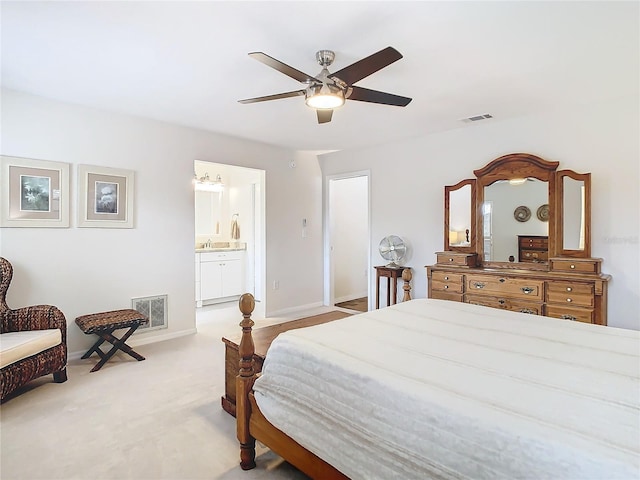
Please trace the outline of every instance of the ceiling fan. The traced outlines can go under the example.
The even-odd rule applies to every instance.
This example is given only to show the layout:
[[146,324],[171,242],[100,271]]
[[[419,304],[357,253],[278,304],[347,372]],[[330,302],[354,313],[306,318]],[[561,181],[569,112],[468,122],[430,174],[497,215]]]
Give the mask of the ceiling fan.
[[317,111],[318,124],[327,123],[331,121],[333,109],[342,106],[346,99],[374,103],[404,107],[411,102],[410,98],[355,86],[353,84],[402,58],[401,54],[392,47],[388,47],[334,73],[329,72],[328,67],[332,64],[336,54],[329,50],[321,50],[316,53],[316,58],[323,70],[315,77],[302,72],[262,52],[248,53],[253,58],[306,85],[303,89],[289,92],[241,100],[238,101],[243,104],[260,102],[298,96],[305,96],[306,104]]

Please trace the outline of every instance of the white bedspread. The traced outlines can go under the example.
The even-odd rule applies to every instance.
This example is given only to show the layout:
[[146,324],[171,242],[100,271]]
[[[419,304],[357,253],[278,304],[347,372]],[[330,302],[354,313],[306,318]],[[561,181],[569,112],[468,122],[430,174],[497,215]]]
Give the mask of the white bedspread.
[[466,304],[429,299],[419,299],[337,321],[280,334],[269,348],[261,377],[255,382],[256,401],[268,420],[304,446],[353,479],[508,479],[627,480],[640,478],[640,332],[558,320]]

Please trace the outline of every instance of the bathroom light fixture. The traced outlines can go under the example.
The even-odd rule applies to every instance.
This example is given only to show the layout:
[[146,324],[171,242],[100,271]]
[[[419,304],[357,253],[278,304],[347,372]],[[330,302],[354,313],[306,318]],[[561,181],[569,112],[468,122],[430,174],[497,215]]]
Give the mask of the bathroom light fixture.
[[215,181],[212,181],[206,171],[203,177],[198,178],[194,172],[194,181],[196,190],[216,192],[220,192],[224,190],[224,185],[222,181],[221,176],[218,174]]

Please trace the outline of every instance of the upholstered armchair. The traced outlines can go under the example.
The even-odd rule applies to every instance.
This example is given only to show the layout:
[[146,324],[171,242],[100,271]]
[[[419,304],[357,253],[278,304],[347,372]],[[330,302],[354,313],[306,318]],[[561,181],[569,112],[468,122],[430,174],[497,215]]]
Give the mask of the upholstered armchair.
[[0,343],[2,368],[0,369],[1,393],[0,401],[5,399],[11,393],[31,380],[52,373],[54,382],[61,383],[67,380],[66,368],[67,360],[67,331],[65,315],[56,307],[47,305],[32,306],[11,310],[6,303],[6,294],[13,275],[13,269],[11,263],[0,256]]

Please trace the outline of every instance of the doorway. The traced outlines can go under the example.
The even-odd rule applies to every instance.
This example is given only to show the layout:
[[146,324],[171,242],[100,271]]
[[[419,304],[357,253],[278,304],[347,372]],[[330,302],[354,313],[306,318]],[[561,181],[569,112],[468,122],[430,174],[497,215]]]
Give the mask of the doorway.
[[[200,264],[196,263],[196,312],[207,308],[214,309],[233,305],[237,307],[237,300],[242,293],[252,293],[256,301],[255,315],[264,316],[265,306],[264,296],[265,274],[265,202],[264,195],[265,171],[261,170],[230,165],[196,160],[194,164],[194,182],[198,186],[194,189],[195,201],[195,235],[196,261],[200,252]],[[202,208],[202,183],[198,184],[198,179],[209,179],[215,190],[212,194],[215,199],[215,208]],[[219,274],[214,265],[218,260],[207,250],[197,250],[206,245],[213,248],[212,252],[224,253],[228,259],[217,263],[221,265]],[[212,265],[203,263],[203,252],[207,252],[207,261],[211,260]],[[216,282],[221,284],[220,293],[216,293]],[[202,294],[207,291],[206,299]]]
[[369,206],[369,171],[362,171],[326,177],[325,187],[325,270],[324,301],[325,305],[342,307],[358,311],[368,311],[372,304],[370,292],[370,229]]

